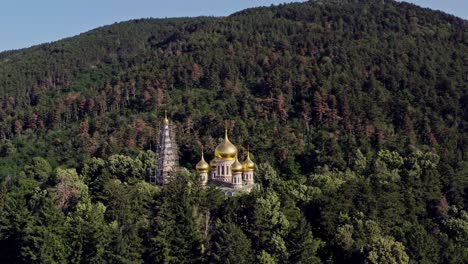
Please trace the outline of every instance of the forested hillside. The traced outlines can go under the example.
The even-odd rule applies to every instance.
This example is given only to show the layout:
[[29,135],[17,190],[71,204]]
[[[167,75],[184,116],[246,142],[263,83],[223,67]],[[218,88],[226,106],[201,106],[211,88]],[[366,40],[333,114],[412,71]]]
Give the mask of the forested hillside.
[[[308,263],[468,263],[468,215],[467,210],[468,172],[468,42],[467,21],[447,14],[393,1],[349,0],[316,1],[250,9],[221,18],[211,17],[133,20],[102,27],[74,37],[21,50],[0,53],[0,262],[13,263]],[[258,167],[256,173],[258,190],[226,200],[215,188],[202,188],[193,169],[200,156],[202,144],[207,154],[212,153],[223,133],[226,119],[232,141],[238,146],[249,146]],[[156,137],[165,109],[176,126],[181,165],[189,169],[164,188],[145,183],[148,169],[154,165]],[[240,148],[242,161],[246,151]]]

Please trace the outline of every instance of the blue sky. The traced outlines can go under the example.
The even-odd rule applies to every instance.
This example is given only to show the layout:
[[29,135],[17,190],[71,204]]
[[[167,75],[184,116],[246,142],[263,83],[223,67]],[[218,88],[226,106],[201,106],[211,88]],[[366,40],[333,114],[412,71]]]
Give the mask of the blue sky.
[[[152,0],[3,0],[0,6],[0,51],[23,48],[33,45],[57,40],[67,37],[73,36],[100,26],[136,18],[162,17],[199,16],[224,16],[249,7],[276,4],[292,1],[252,0]],[[444,11],[468,19],[468,0],[407,0],[418,5]]]

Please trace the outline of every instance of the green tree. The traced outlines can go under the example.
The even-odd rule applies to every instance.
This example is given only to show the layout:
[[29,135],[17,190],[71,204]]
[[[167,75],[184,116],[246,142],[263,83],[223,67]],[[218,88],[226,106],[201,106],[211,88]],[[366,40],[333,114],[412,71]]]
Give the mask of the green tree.
[[270,254],[263,250],[262,250],[258,256],[257,255],[258,263],[263,264],[274,264],[278,263],[275,259],[275,258],[270,255]]
[[383,264],[400,264],[409,263],[409,258],[405,251],[404,245],[400,242],[396,241],[391,237],[380,237],[380,238],[373,240],[371,244],[366,247],[366,263]]
[[151,238],[151,245],[148,259],[160,263],[191,263],[200,261],[202,258],[202,245],[203,243],[200,224],[197,220],[197,210],[198,206],[193,202],[197,200],[193,195],[193,183],[189,175],[185,173],[181,173],[176,175],[165,187],[162,191],[157,208],[157,212],[153,222],[153,226],[154,234]]
[[[8,182],[2,180],[2,200],[0,214],[0,243],[3,247],[0,247],[0,260],[5,263],[12,262],[21,262],[22,260],[21,250],[26,231],[25,232],[25,227],[32,224],[34,218],[31,215],[29,203],[27,198],[32,197],[38,188],[39,184],[36,180],[24,176],[22,177],[8,179]],[[15,188],[10,187],[15,186]]]
[[17,152],[16,146],[13,144],[11,140],[4,139],[0,141],[0,157],[5,157],[9,155],[13,154]]
[[132,178],[140,179],[144,179],[145,173],[144,169],[143,164],[139,159],[134,159],[128,156],[116,154],[117,155],[111,155],[108,159],[107,163],[107,167],[110,173],[114,176],[123,181],[127,181]]
[[277,194],[273,191],[265,192],[265,195],[257,198],[255,210],[253,216],[253,222],[252,231],[258,244],[256,246],[269,252],[273,258],[286,260],[288,257],[288,253],[285,242],[283,238],[289,230],[290,224],[287,218],[281,210],[281,203]]
[[24,166],[24,171],[27,176],[39,180],[37,181],[43,182],[47,181],[52,172],[52,168],[48,162],[44,159],[40,157],[33,157],[32,164]]
[[210,262],[217,263],[225,263],[229,264],[240,263],[253,263],[253,252],[251,246],[251,242],[239,227],[232,222],[224,223],[217,221],[215,225],[215,229],[212,239],[211,237],[212,248],[210,252]]
[[51,200],[47,195],[47,191],[36,188],[29,202],[29,207],[32,214],[27,220],[21,230],[20,254],[22,261],[32,263],[55,263],[66,262],[70,251],[65,239],[65,229],[64,227],[65,219],[61,211],[55,208]]
[[110,227],[106,222],[104,216],[106,208],[102,203],[92,204],[90,200],[86,200],[77,204],[76,210],[68,215],[65,223],[65,227],[67,231],[67,244],[71,248],[71,253],[68,261],[71,263],[101,263],[109,261],[109,251],[111,251],[110,245]]

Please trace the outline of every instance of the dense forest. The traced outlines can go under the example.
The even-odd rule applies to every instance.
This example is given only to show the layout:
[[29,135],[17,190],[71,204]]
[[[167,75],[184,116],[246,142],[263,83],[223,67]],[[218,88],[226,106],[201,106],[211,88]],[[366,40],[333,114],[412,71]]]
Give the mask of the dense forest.
[[[0,263],[436,263],[468,263],[468,67],[468,21],[444,13],[390,0],[318,0],[308,2],[249,9],[224,17],[210,17],[134,20],[101,27],[74,37],[25,49],[0,53]],[[256,190],[227,199],[215,187],[203,188],[194,169],[203,145],[208,159],[221,138],[226,119],[232,141],[239,146],[250,146],[256,166]],[[157,135],[165,109],[176,127],[181,166],[188,168],[163,187],[147,184],[148,169],[154,166]],[[247,149],[240,148],[243,160]]]

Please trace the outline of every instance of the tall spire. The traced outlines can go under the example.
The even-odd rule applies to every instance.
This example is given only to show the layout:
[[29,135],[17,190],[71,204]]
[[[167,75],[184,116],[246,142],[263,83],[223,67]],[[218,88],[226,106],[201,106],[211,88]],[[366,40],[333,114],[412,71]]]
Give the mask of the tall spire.
[[165,125],[169,124],[169,121],[167,117],[167,110],[165,110],[165,113],[164,124],[167,124]]
[[157,148],[156,152],[157,156],[157,167],[155,175],[149,180],[153,183],[161,185],[166,184],[172,175],[172,172],[178,168],[178,151],[175,139],[175,134],[174,130],[169,121],[167,117],[167,111],[165,111],[164,125],[160,128]]

